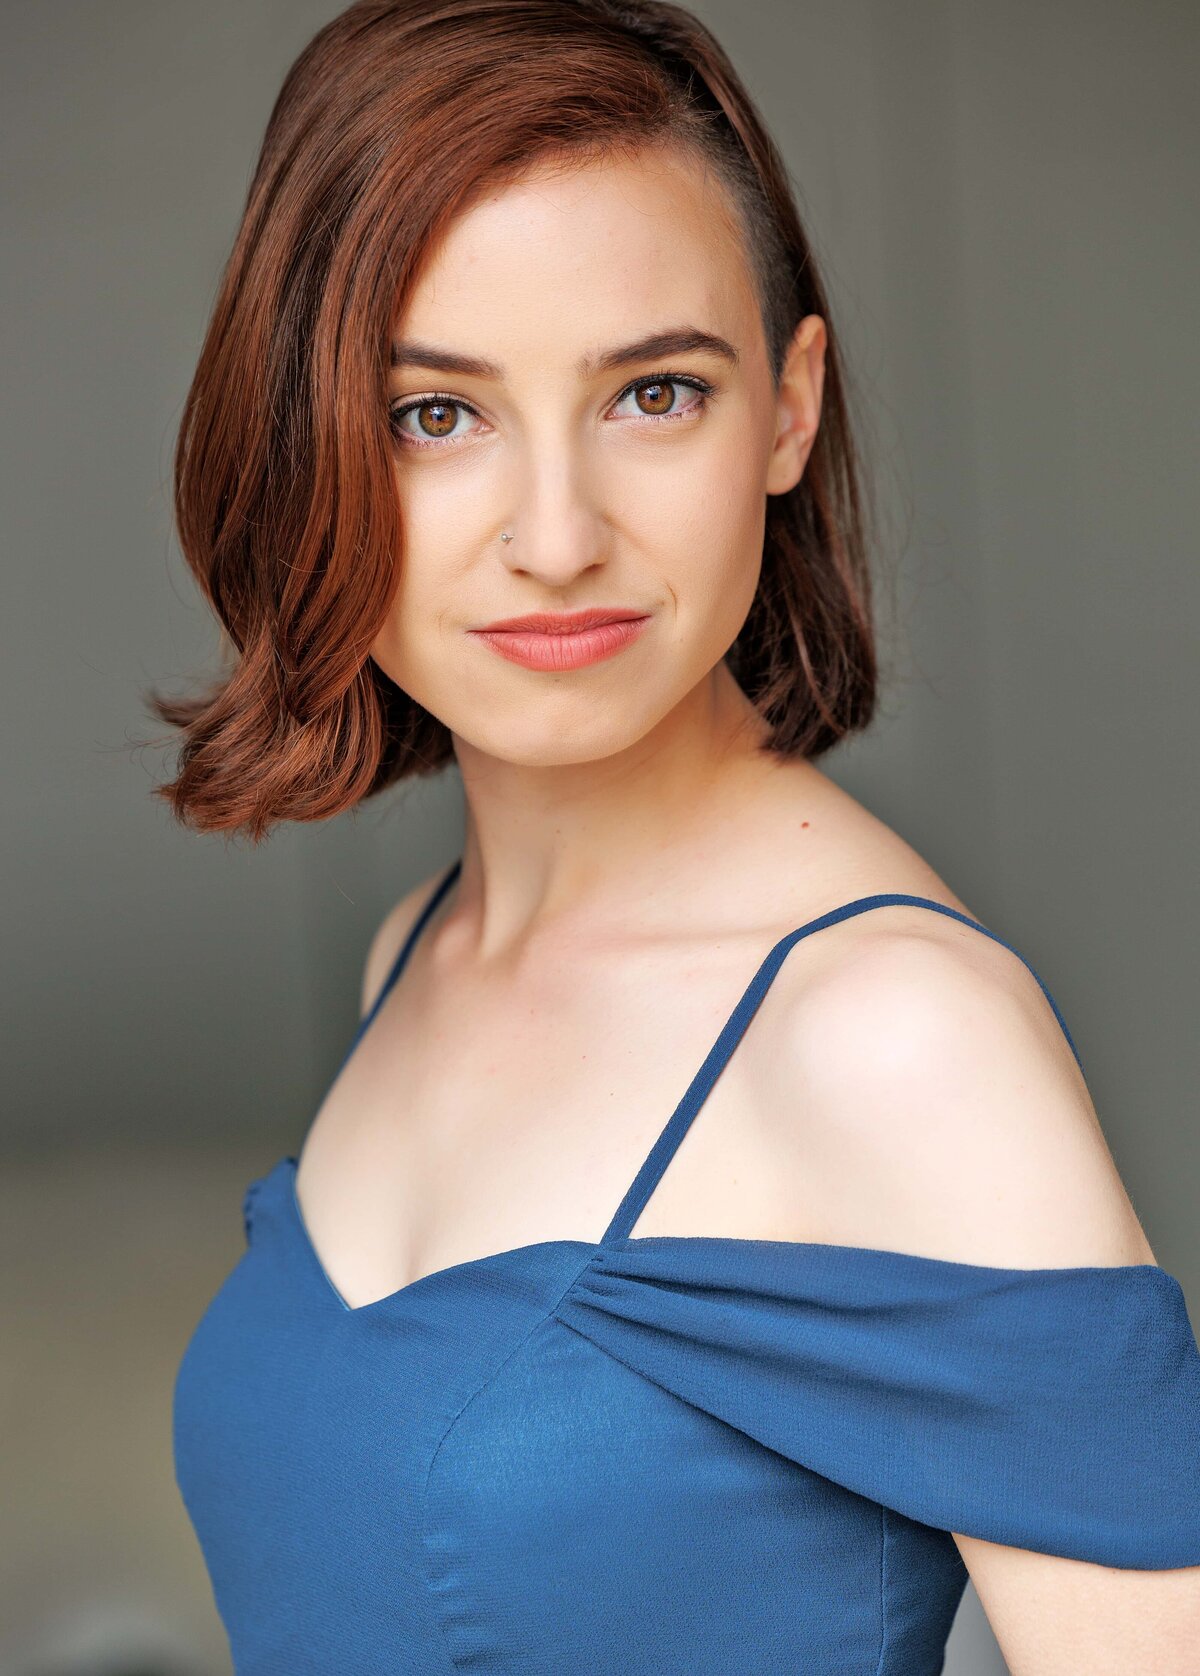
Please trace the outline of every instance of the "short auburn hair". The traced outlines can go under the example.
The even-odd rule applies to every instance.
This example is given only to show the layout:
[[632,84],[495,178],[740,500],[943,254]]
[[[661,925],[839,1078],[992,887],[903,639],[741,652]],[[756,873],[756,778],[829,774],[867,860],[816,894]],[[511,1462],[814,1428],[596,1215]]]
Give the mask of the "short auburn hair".
[[410,775],[434,773],[454,756],[449,728],[396,685],[368,655],[392,601],[404,552],[386,403],[391,331],[426,254],[475,198],[541,164],[632,154],[650,144],[677,144],[709,163],[728,190],[746,243],[776,387],[795,326],[812,312],[827,323],[822,419],[802,478],[792,492],[768,498],[761,577],[755,598],[726,662],[770,728],[768,750],[813,759],[871,719],[878,696],[863,493],[849,419],[848,393],[826,298],[778,150],[726,53],[703,23],[679,5],[646,0],[358,0],[319,31],[290,68],[272,111],[182,415],[173,461],[175,520],[183,556],[220,623],[228,666],[201,696],[144,695],[154,715],[182,733],[175,779],[154,789],[186,825],[262,838],[275,822],[324,820]]

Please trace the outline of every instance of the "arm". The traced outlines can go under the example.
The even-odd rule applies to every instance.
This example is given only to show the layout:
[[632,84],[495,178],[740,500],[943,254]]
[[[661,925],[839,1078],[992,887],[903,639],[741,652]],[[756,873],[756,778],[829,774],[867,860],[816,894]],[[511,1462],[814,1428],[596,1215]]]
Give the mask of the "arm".
[[[827,975],[790,1024],[810,1106],[862,1205],[863,1226],[877,1231],[863,1242],[955,1261],[1015,1268],[1153,1263],[1155,1259],[1126,1194],[1075,1059],[1035,978],[1011,951],[965,927],[906,928],[893,922]],[[1194,1676],[1200,1645],[1200,1567],[1150,1571],[1117,1568],[953,1534],[1012,1676],[1128,1676],[1135,1670],[1162,1676]]]

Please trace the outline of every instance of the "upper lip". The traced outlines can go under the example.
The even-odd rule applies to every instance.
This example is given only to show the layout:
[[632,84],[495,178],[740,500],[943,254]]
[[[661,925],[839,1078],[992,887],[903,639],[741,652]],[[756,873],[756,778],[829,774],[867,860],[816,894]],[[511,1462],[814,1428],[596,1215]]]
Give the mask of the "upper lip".
[[494,621],[481,626],[481,631],[529,631],[550,634],[562,634],[586,630],[603,624],[640,618],[648,614],[635,608],[617,607],[593,607],[574,612],[535,612]]

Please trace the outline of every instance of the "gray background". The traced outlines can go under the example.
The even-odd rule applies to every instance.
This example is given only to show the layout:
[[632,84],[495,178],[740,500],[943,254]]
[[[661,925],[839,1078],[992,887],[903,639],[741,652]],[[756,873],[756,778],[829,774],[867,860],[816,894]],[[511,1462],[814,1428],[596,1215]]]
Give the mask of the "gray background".
[[[292,57],[337,7],[314,0],[11,0],[3,7],[5,133],[3,643],[3,1110],[0,1114],[0,1432],[0,1673],[133,1670],[229,1671],[223,1637],[170,1471],[169,1394],[177,1359],[201,1309],[241,1250],[241,1187],[299,1141],[354,1027],[362,960],[373,926],[404,889],[457,854],[461,802],[454,774],[324,825],[279,830],[263,849],[186,833],[149,794],[169,764],[139,699],[150,681],[178,688],[211,663],[216,640],[170,532],[170,453],[182,403],[270,105]],[[698,5],[736,58],[787,154],[869,422],[862,436],[884,510],[884,708],[870,735],[825,760],[829,771],[926,854],[955,890],[1034,962],[1069,1019],[1113,1153],[1160,1262],[1200,1299],[1197,1199],[1197,593],[1196,71],[1200,16],[1191,2],[891,0]],[[952,1676],[1004,1670],[973,1590],[968,1588],[946,1664]]]

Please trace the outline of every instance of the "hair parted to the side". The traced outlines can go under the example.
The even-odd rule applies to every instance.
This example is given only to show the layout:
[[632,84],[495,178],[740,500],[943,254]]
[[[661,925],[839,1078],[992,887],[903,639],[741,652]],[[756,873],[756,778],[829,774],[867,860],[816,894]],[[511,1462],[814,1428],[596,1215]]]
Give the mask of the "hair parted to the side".
[[821,422],[800,484],[768,500],[761,584],[727,664],[772,728],[769,750],[814,758],[871,720],[878,691],[864,505],[836,333],[780,154],[723,48],[691,12],[657,0],[359,0],[320,30],[291,67],[275,103],[184,408],[175,451],[175,519],[183,555],[221,624],[230,665],[202,696],[145,695],[152,713],[182,733],[175,780],[154,789],[186,825],[262,838],[275,822],[324,820],[410,775],[434,772],[453,757],[450,730],[391,681],[368,655],[392,602],[404,551],[386,405],[390,332],[425,258],[455,218],[485,190],[516,180],[533,165],[630,153],[650,144],[677,143],[705,159],[730,191],[746,241],[776,380],[795,326],[810,312],[823,316],[828,333]]

